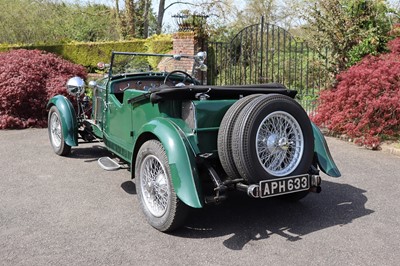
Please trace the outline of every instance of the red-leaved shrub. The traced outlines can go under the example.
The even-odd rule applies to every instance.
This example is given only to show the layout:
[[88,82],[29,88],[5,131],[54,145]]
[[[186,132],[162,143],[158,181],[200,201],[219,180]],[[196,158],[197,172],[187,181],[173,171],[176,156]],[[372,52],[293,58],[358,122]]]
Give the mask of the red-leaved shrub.
[[325,90],[320,93],[319,102],[316,114],[313,119],[317,124],[326,127],[334,133],[346,134],[348,136],[355,139],[356,144],[357,143],[374,149],[378,147],[383,138],[399,136],[400,125],[400,37],[388,43],[388,47],[392,52],[378,56],[367,56],[361,62],[338,75],[337,79],[337,83],[331,90]]
[[68,79],[73,76],[79,76],[86,79],[87,74],[84,67],[76,65],[57,56],[52,54],[37,50],[25,50],[21,49],[3,53],[0,53],[0,129],[11,128],[42,127],[47,126],[47,120],[46,105],[49,99],[57,94],[61,94],[66,95],[65,85]]

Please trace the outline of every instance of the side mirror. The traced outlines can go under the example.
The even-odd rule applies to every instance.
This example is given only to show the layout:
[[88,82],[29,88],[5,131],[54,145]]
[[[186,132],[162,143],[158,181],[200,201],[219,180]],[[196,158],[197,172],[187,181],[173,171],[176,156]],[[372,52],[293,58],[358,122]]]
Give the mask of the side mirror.
[[196,57],[196,61],[198,61],[200,63],[204,63],[204,61],[205,61],[207,57],[207,53],[203,51],[201,51],[197,53]]
[[84,92],[85,84],[84,80],[82,78],[78,77],[73,77],[67,81],[67,89],[68,93],[74,96],[78,96],[82,94]]
[[195,57],[195,60],[196,64],[195,68],[198,69],[203,72],[207,71],[207,65],[204,64],[204,60],[205,61],[207,57],[207,53],[203,51],[199,51]]

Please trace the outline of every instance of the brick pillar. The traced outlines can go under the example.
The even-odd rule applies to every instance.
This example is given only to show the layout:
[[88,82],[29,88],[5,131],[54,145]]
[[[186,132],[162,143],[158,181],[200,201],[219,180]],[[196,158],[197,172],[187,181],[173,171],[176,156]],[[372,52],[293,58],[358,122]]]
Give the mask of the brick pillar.
[[197,49],[198,49],[197,44],[198,43],[197,38],[195,32],[178,32],[173,34],[173,48],[174,54],[182,54],[193,55],[198,52]]
[[[204,43],[205,43],[204,38],[199,37],[195,32],[191,31],[192,32],[178,32],[173,34],[173,54],[191,55],[195,55],[200,51],[205,50]],[[193,75],[192,70],[194,60],[189,60],[185,59],[185,60],[175,62],[175,68],[180,69],[185,69],[189,74]],[[204,75],[199,71],[195,76],[197,79],[202,80]]]

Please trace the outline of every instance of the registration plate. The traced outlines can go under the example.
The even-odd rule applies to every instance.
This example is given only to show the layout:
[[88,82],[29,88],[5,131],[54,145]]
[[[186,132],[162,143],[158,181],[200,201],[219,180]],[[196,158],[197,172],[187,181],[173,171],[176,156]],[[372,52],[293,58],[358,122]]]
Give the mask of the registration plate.
[[294,176],[281,178],[277,179],[267,180],[260,181],[259,185],[260,189],[260,197],[263,198],[275,196],[292,193],[307,190],[310,188],[310,175],[300,175],[298,176]]

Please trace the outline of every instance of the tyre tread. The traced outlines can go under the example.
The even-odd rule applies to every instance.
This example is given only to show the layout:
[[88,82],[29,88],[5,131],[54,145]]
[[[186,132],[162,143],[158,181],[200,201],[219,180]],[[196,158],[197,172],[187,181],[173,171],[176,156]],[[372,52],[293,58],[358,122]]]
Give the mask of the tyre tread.
[[218,134],[218,138],[217,142],[218,152],[220,161],[223,168],[227,174],[229,179],[235,179],[240,178],[240,174],[235,164],[234,160],[234,156],[232,152],[232,144],[233,130],[238,117],[243,108],[254,99],[260,96],[260,94],[254,94],[245,97],[239,100],[232,105],[228,110],[224,116],[221,122]]

